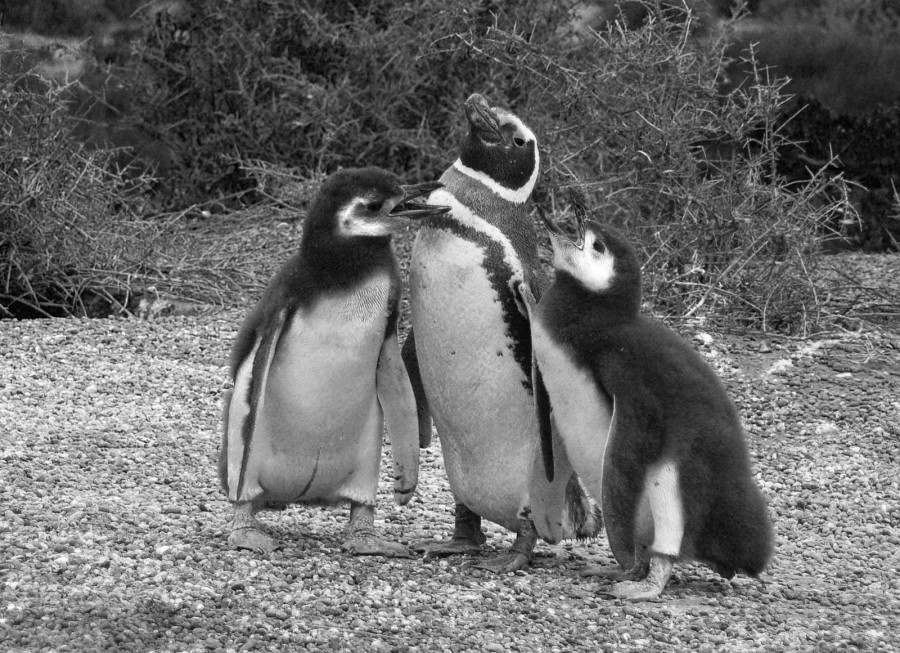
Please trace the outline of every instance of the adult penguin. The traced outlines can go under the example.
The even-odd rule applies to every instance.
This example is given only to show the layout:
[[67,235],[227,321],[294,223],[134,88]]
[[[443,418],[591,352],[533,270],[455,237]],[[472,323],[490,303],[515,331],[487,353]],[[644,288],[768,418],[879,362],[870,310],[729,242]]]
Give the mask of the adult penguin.
[[314,504],[350,503],[350,519],[342,549],[358,555],[408,556],[407,547],[377,539],[374,530],[374,512],[384,425],[390,437],[394,462],[394,500],[402,506],[410,500],[417,483],[418,451],[414,397],[400,354],[397,332],[400,281],[391,243],[392,233],[417,218],[442,214],[446,209],[410,201],[440,186],[434,183],[404,188],[395,175],[377,168],[343,170],[326,179],[308,212],[299,251],[274,277],[257,306],[244,322],[232,350],[231,371],[235,387],[225,398],[223,441],[219,461],[220,481],[234,508],[230,545],[269,552],[278,546],[253,516],[259,509],[293,503]]
[[653,599],[662,593],[677,559],[703,562],[727,579],[739,572],[755,577],[765,569],[772,552],[772,529],[764,497],[755,482],[738,412],[713,370],[688,343],[662,325],[640,314],[641,266],[628,240],[615,229],[578,217],[578,238],[574,242],[550,218],[544,218],[554,249],[555,280],[536,306],[524,286],[522,292],[532,317],[536,387],[545,387],[550,401],[537,404],[544,410],[551,410],[564,449],[549,452],[569,459],[590,493],[601,500],[608,539],[622,570],[590,569],[585,573],[607,576],[617,581],[604,593],[633,601]]
[[531,562],[538,533],[529,513],[533,503],[538,501],[554,521],[553,527],[543,529],[540,535],[553,542],[566,537],[591,537],[600,529],[595,509],[569,468],[560,468],[553,482],[541,483],[530,493],[530,480],[535,470],[544,478],[538,451],[539,437],[531,381],[532,354],[529,322],[514,290],[524,280],[539,290],[546,284],[537,253],[538,235],[526,206],[540,171],[536,136],[520,118],[501,108],[491,108],[482,96],[474,93],[464,104],[469,127],[456,162],[439,178],[444,187],[431,194],[428,202],[451,207],[448,213],[423,219],[413,246],[410,267],[411,330],[402,352],[416,393],[422,446],[430,442],[432,418],[441,443],[444,464],[455,502],[455,524],[452,539],[420,543],[416,548],[432,555],[479,552],[486,539],[481,529],[482,516],[516,533],[516,540],[508,551],[477,566],[499,572],[518,570]]

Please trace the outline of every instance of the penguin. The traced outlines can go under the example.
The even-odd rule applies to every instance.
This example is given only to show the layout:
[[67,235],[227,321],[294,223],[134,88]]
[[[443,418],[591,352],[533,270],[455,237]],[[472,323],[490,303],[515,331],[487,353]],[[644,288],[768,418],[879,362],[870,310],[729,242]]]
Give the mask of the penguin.
[[[677,560],[702,561],[727,579],[739,572],[755,577],[764,571],[772,554],[772,528],[765,500],[753,477],[744,432],[736,408],[713,370],[691,346],[661,324],[641,315],[641,267],[637,256],[627,239],[613,228],[577,218],[577,238],[574,242],[550,217],[542,216],[552,242],[555,279],[538,302],[524,285],[519,288],[531,318],[535,371],[534,383],[549,401],[537,402],[538,410],[551,410],[539,421],[555,423],[564,451],[543,445],[550,461],[558,453],[567,456],[589,493],[601,502],[609,545],[621,570],[586,568],[585,575],[602,575],[616,581],[605,593],[613,597],[635,601],[655,599],[662,593]],[[542,428],[545,443],[550,434]]]
[[403,187],[396,175],[376,167],[338,171],[325,180],[309,208],[298,252],[275,274],[257,305],[244,322],[233,345],[230,370],[235,387],[225,395],[219,479],[234,512],[229,542],[233,547],[269,552],[279,545],[254,517],[257,510],[294,504],[350,504],[350,519],[341,549],[352,554],[409,557],[407,547],[378,539],[374,531],[374,514],[384,425],[390,438],[394,465],[394,501],[402,506],[410,501],[418,481],[418,441],[414,394],[401,358],[398,336],[400,277],[392,249],[392,233],[416,219],[443,214],[448,208],[413,201],[441,186],[435,182]]
[[[480,552],[486,539],[481,527],[482,517],[517,534],[510,550],[475,565],[499,573],[517,570],[531,563],[538,535],[553,543],[564,537],[591,537],[599,531],[598,511],[569,469],[560,469],[554,483],[529,483],[535,471],[543,478],[538,451],[539,437],[531,381],[532,353],[528,320],[515,292],[517,282],[526,281],[539,291],[547,283],[537,255],[537,230],[526,207],[539,173],[539,151],[534,133],[519,117],[504,109],[490,106],[480,94],[472,94],[463,105],[469,126],[458,157],[439,179],[444,186],[431,194],[427,202],[450,207],[450,211],[421,220],[410,257],[410,330],[402,351],[416,395],[421,447],[430,443],[433,424],[441,443],[445,469],[455,502],[454,533],[450,539],[417,543],[414,548],[432,556]],[[554,517],[553,531],[537,532],[529,511],[536,500]]]

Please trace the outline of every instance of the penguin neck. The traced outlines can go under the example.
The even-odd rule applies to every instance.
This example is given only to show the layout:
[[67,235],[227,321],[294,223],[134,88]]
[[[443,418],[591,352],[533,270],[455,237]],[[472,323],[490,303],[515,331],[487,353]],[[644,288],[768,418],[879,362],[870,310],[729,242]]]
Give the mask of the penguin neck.
[[554,296],[565,297],[572,305],[565,313],[571,315],[590,314],[594,320],[599,320],[605,323],[614,323],[629,322],[638,318],[640,311],[640,288],[634,288],[633,284],[615,283],[607,290],[600,292],[590,290],[583,283],[570,273],[562,270],[556,270]]
[[302,241],[300,252],[304,266],[320,287],[347,287],[356,285],[377,270],[389,268],[392,259],[391,236],[356,238],[345,238],[323,237],[319,234],[312,233]]
[[523,204],[529,199],[537,179],[539,167],[535,164],[529,177],[525,180],[524,184],[515,188],[508,187],[487,173],[470,166],[463,162],[463,158],[457,158],[452,167],[465,176],[482,184],[495,194],[507,201],[516,204]]

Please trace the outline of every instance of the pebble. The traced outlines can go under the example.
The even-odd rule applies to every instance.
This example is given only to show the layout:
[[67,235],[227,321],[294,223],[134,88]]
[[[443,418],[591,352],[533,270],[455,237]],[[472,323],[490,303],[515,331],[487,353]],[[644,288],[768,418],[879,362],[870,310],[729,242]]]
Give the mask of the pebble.
[[[218,412],[229,344],[241,311],[198,318],[165,318],[151,323],[96,320],[73,322],[49,320],[37,324],[0,322],[0,349],[13,352],[21,338],[66,334],[65,339],[41,341],[47,358],[0,369],[0,432],[5,432],[0,520],[15,527],[0,530],[0,547],[9,566],[0,568],[4,648],[16,650],[177,650],[463,651],[728,650],[898,650],[893,624],[900,620],[900,582],[894,577],[900,480],[892,461],[900,460],[900,438],[896,429],[900,376],[834,370],[812,356],[810,367],[791,369],[784,384],[762,385],[734,370],[725,379],[748,428],[748,444],[777,529],[776,557],[760,581],[742,578],[727,583],[701,565],[679,565],[660,603],[624,605],[597,595],[598,583],[577,577],[571,565],[610,559],[603,539],[554,547],[539,543],[536,566],[501,578],[459,567],[464,559],[387,561],[338,553],[347,511],[299,507],[260,515],[281,537],[286,547],[270,557],[229,550],[224,543],[229,507],[217,488]],[[422,465],[419,496],[391,520],[390,457],[385,454],[378,500],[379,526],[391,539],[411,541],[452,533],[452,499],[441,465]],[[488,524],[488,552],[504,551],[513,536]],[[718,350],[737,357],[734,337],[711,334]],[[82,347],[110,337],[103,356]],[[435,441],[422,460],[440,461],[440,441]],[[803,344],[788,342],[778,356],[793,356]]]

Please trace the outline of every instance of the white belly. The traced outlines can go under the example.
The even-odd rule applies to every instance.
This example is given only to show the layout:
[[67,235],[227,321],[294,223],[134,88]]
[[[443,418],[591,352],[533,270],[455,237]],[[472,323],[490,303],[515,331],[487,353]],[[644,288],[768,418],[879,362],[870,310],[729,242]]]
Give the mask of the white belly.
[[603,469],[613,414],[612,401],[600,390],[589,372],[575,365],[571,352],[553,340],[539,320],[532,321],[532,341],[536,358],[551,401],[554,420],[572,467],[588,491],[597,501],[601,501]]
[[376,494],[384,418],[376,396],[376,369],[385,331],[387,279],[383,283],[346,296],[326,298],[308,309],[300,309],[285,327],[278,349],[268,369],[263,396],[259,406],[246,466],[242,501],[262,494],[275,501],[306,501],[373,500]]
[[448,478],[456,499],[484,517],[513,530],[517,525],[517,513],[528,502],[528,482],[538,436],[533,397],[525,385],[530,381],[513,356],[512,340],[505,332],[501,307],[483,267],[483,250],[475,244],[446,232],[422,227],[416,239],[410,268],[411,318],[421,376],[441,444]]

